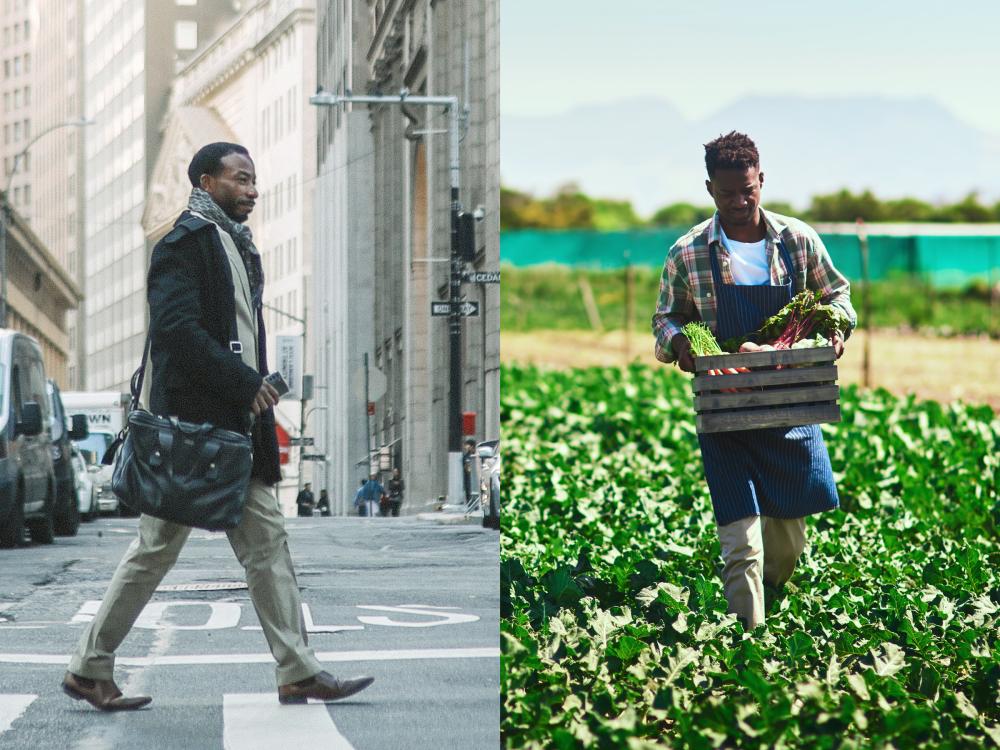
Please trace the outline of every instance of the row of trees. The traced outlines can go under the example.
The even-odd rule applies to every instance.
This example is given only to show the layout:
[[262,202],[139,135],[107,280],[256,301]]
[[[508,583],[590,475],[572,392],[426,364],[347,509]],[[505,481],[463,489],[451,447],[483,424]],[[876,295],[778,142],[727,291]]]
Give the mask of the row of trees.
[[[712,216],[715,208],[709,205],[699,206],[688,203],[675,203],[659,209],[648,219],[639,218],[629,201],[594,198],[585,194],[574,184],[566,184],[549,197],[538,198],[529,193],[501,187],[501,229],[592,229],[605,231],[658,226],[689,227]],[[814,196],[808,208],[799,210],[784,202],[764,201],[764,208],[811,222],[854,222],[858,217],[868,222],[920,222],[973,223],[1000,222],[1000,201],[991,206],[980,203],[978,196],[974,191],[955,204],[935,205],[913,198],[881,201],[869,190],[856,194],[846,189],[831,194]]]

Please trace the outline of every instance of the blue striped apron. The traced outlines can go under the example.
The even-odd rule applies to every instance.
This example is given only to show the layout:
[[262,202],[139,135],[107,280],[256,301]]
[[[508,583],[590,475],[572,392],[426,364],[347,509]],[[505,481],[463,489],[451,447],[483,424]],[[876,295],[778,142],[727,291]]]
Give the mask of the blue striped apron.
[[[796,518],[836,508],[839,501],[828,454],[818,425],[802,426],[703,434],[699,435],[705,473],[712,499],[717,524],[723,526],[754,514],[778,518]],[[783,242],[779,241],[781,258],[788,271],[788,282],[782,286],[723,284],[715,245],[710,246],[710,253],[718,316],[717,338],[721,341],[753,331],[790,301],[793,295],[794,268],[788,251]]]

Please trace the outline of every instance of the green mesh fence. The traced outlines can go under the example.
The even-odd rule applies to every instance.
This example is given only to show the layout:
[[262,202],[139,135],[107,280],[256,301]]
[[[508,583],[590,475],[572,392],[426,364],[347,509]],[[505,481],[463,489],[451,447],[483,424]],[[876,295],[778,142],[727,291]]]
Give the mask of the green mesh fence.
[[[567,230],[528,230],[508,231],[501,233],[501,261],[519,267],[548,263],[605,269],[620,268],[630,264],[661,267],[667,250],[687,229],[665,229],[610,232]],[[880,280],[897,273],[920,275],[937,287],[965,286],[974,280],[996,283],[1000,278],[1000,235],[920,235],[898,236],[873,233],[869,235],[869,272],[872,280]],[[851,280],[861,277],[861,258],[858,238],[852,234],[820,234],[836,266]]]

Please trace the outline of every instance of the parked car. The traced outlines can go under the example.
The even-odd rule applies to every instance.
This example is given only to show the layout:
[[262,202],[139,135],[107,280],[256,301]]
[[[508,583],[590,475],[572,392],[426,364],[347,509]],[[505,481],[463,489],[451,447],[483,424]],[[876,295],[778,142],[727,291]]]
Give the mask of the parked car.
[[501,491],[500,484],[501,460],[499,440],[480,442],[477,446],[477,453],[481,461],[480,474],[480,501],[483,514],[483,526],[489,528],[500,529],[500,521]]
[[74,443],[71,447],[71,459],[76,479],[76,487],[79,516],[85,522],[89,522],[95,519],[99,514],[100,510],[97,493],[97,489],[93,479],[93,475],[82,453]]
[[4,329],[0,333],[0,547],[12,547],[25,542],[25,526],[35,542],[46,544],[54,542],[54,513],[56,501],[56,484],[51,451],[50,409],[41,349],[34,339],[20,332]]
[[77,392],[69,391],[62,394],[62,401],[70,413],[86,415],[89,433],[85,439],[77,443],[84,452],[89,464],[92,468],[92,474],[102,512],[117,514],[123,512],[132,514],[131,510],[119,505],[118,499],[111,489],[112,465],[105,466],[100,463],[105,452],[124,426],[126,406],[129,402],[129,394],[115,391],[89,392]]
[[54,509],[54,532],[59,535],[72,536],[76,535],[80,521],[76,483],[76,476],[72,463],[71,451],[72,441],[85,438],[88,434],[87,419],[83,414],[73,415],[71,425],[68,422],[57,384],[51,378],[47,382],[47,394],[49,401],[50,412],[51,450],[56,483],[56,501]]
[[119,515],[121,511],[118,499],[111,488],[111,476],[113,467],[105,466],[100,463],[104,454],[115,438],[109,433],[101,431],[91,431],[86,438],[76,441],[76,445],[83,455],[87,464],[89,473],[95,489],[100,513]]

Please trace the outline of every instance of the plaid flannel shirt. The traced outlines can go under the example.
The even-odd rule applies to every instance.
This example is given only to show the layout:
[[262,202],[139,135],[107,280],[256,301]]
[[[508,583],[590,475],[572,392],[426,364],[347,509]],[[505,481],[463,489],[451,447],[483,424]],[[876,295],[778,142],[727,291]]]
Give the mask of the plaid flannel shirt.
[[[717,301],[712,273],[710,247],[715,246],[720,266],[722,284],[733,284],[728,251],[723,241],[717,212],[714,217],[694,227],[670,248],[664,264],[657,307],[652,319],[653,332],[656,338],[655,355],[662,362],[673,362],[677,359],[669,343],[687,322],[701,320],[717,334]],[[782,260],[778,240],[783,239],[792,259],[795,274],[794,289],[800,291],[808,289],[821,291],[823,303],[837,307],[848,316],[851,331],[857,325],[857,316],[851,304],[849,281],[833,266],[828,252],[818,234],[804,222],[761,209],[765,222],[765,251],[770,271],[772,285],[785,285],[788,280],[788,273]]]

